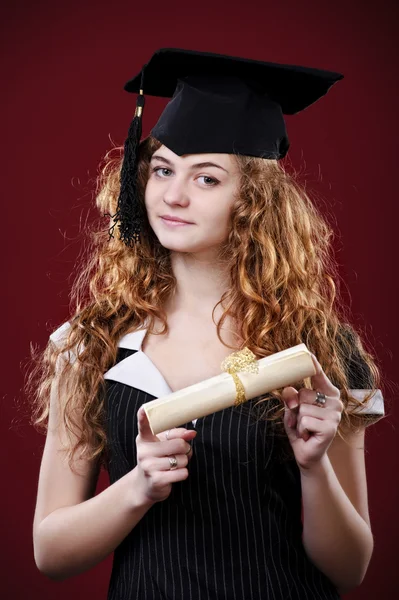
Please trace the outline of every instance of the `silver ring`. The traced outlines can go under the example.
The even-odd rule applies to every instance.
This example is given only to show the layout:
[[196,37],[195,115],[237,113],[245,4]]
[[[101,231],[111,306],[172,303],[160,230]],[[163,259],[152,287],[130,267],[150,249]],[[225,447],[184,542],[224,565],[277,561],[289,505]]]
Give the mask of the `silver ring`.
[[177,460],[175,456],[171,457],[168,457],[170,464],[170,470],[173,470],[177,468]]
[[325,408],[326,400],[326,396],[325,394],[318,391],[316,391],[316,398],[313,404],[314,404],[323,408]]
[[169,440],[169,438],[170,428],[166,433],[166,439]]

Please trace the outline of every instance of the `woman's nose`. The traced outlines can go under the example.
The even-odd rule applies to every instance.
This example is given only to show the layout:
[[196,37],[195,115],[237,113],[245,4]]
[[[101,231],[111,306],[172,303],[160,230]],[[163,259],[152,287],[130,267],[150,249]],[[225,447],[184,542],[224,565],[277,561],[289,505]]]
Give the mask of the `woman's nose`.
[[171,205],[176,205],[187,206],[189,202],[185,187],[181,182],[174,181],[169,183],[168,187],[164,191],[163,199],[166,204]]

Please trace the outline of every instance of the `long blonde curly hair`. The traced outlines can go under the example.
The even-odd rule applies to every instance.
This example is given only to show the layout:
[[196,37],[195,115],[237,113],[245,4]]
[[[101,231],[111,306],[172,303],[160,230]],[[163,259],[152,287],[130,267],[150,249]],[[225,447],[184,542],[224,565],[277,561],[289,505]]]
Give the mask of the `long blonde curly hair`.
[[[220,332],[226,317],[233,317],[244,345],[261,358],[303,342],[317,356],[327,375],[340,390],[344,409],[338,432],[342,438],[347,430],[372,421],[373,417],[349,415],[348,401],[361,407],[380,386],[380,372],[373,357],[364,347],[359,334],[350,323],[348,309],[340,299],[338,274],[332,247],[333,231],[294,174],[290,174],[280,161],[236,155],[240,179],[239,191],[232,210],[230,234],[220,252],[230,273],[231,285],[220,300],[225,310],[216,326],[219,339],[223,342]],[[70,441],[65,447],[70,467],[77,451],[82,459],[97,460],[105,467],[107,460],[107,439],[104,423],[104,374],[116,361],[118,339],[127,332],[140,328],[146,322],[151,333],[156,319],[161,320],[166,333],[168,328],[164,305],[177,284],[171,268],[170,252],[159,243],[147,220],[143,224],[141,242],[130,249],[117,236],[109,238],[109,220],[104,227],[104,215],[116,213],[123,148],[115,147],[106,154],[97,179],[96,204],[102,217],[89,233],[86,257],[71,289],[70,330],[63,344],[56,346],[50,339],[44,351],[32,352],[33,365],[26,379],[25,389],[33,404],[31,423],[41,431],[47,431],[52,383],[55,379],[65,387],[59,409]],[[151,156],[162,144],[150,135],[139,146],[139,201],[143,203]],[[259,399],[258,405],[265,409],[260,417],[281,424],[284,408],[280,389]],[[371,393],[361,402],[350,396],[351,373],[355,368]],[[310,379],[305,379],[294,386],[310,388]],[[62,359],[73,351],[77,357],[74,362]],[[271,412],[270,398],[278,401]]]

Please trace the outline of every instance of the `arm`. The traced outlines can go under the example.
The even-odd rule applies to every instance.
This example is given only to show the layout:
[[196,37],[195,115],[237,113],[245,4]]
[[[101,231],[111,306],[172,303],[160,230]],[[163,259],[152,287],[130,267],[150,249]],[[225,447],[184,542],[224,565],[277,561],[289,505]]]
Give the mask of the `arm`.
[[144,503],[135,498],[137,467],[98,495],[76,505],[58,508],[49,514],[36,528],[34,535],[35,560],[39,570],[52,579],[61,581],[90,569],[109,555],[138,523],[152,505],[152,503]]
[[40,571],[52,579],[62,580],[80,573],[95,565],[111,553],[140,520],[152,505],[142,494],[142,486],[138,485],[137,467],[99,494],[94,497],[98,475],[98,466],[92,461],[75,459],[71,470],[62,451],[62,445],[68,441],[59,409],[63,395],[56,378],[51,386],[49,424],[40,470],[37,499],[33,528],[33,541],[35,562]]
[[303,529],[303,545],[310,559],[337,587],[341,593],[345,593],[361,584],[366,572],[373,552],[373,538],[370,527],[367,503],[367,489],[364,459],[364,429],[358,433],[347,434],[348,444],[337,436],[333,441],[326,455],[314,468],[301,471],[304,528]]

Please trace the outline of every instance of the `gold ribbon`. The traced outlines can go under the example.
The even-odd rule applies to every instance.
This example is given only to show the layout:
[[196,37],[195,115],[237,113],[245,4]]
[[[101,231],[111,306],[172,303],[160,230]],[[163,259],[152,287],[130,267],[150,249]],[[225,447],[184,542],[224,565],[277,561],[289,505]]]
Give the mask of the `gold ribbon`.
[[236,393],[235,406],[239,405],[247,400],[245,394],[245,389],[240,379],[237,374],[239,372],[245,372],[258,373],[259,371],[258,363],[255,356],[252,351],[245,347],[244,349],[234,352],[224,359],[221,365],[221,369],[232,376],[236,387]]

